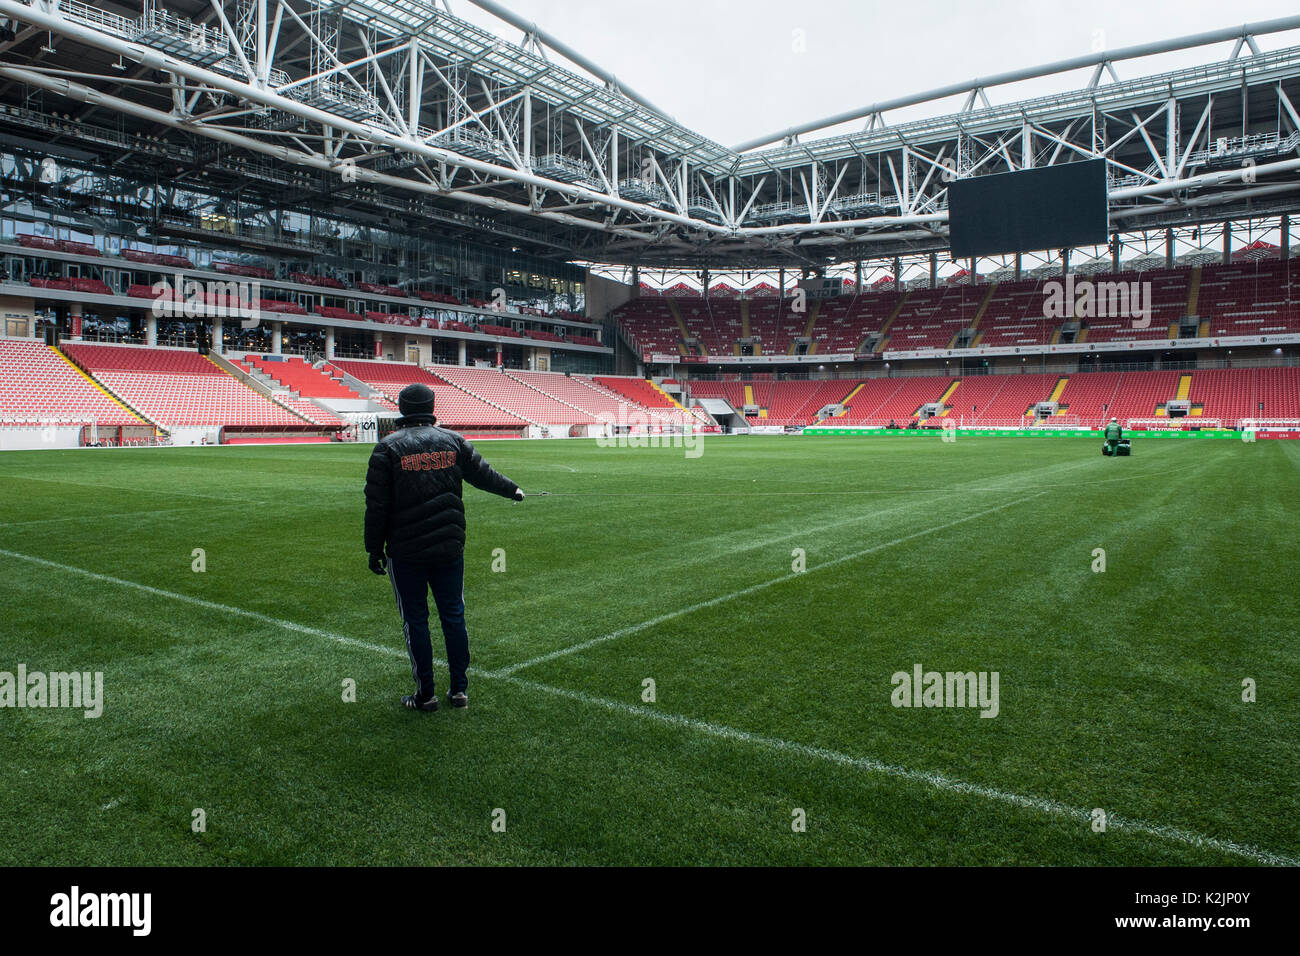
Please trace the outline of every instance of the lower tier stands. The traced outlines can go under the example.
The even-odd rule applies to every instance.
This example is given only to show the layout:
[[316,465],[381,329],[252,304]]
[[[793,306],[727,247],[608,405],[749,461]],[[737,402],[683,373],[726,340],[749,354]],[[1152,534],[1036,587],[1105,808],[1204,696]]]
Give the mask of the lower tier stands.
[[249,355],[233,363],[255,377],[259,376],[274,392],[280,387],[289,389],[293,394],[277,394],[275,400],[306,419],[322,426],[345,427],[347,423],[329,409],[310,399],[315,398],[333,398],[359,401],[360,396],[339,383],[338,379],[307,364],[299,357],[288,357],[282,361],[268,360],[261,356]]
[[357,401],[361,396],[343,384],[341,376],[322,369],[318,369],[296,356],[287,356],[276,358],[249,354],[243,358],[245,363],[278,383],[304,397],[313,398],[333,398]]
[[593,380],[598,384],[619,394],[638,405],[648,408],[675,408],[675,402],[665,393],[658,389],[649,381],[642,379],[607,376],[594,376]]
[[628,406],[626,402],[621,401],[618,396],[602,388],[595,387],[578,376],[568,376],[559,373],[533,372],[511,370],[505,373],[507,377],[597,419],[604,420],[617,420]]
[[68,344],[63,351],[109,391],[155,423],[164,426],[215,426],[244,428],[305,429],[315,425],[234,378],[206,358],[191,350],[100,345]]
[[746,416],[751,424],[798,426],[809,425],[824,406],[836,404],[847,395],[856,383],[850,380],[831,380],[776,381],[760,380],[749,382],[736,381],[694,382],[691,391],[694,398],[726,399],[737,411],[743,412],[746,406],[757,406],[759,414]]
[[724,398],[740,411],[747,405],[758,405],[761,414],[747,417],[751,424],[805,426],[814,423],[821,408],[843,403],[845,412],[828,420],[848,425],[887,426],[891,421],[902,427],[914,421],[926,421],[925,406],[936,405],[938,419],[950,418],[961,425],[1012,427],[1034,417],[1038,403],[1054,402],[1060,425],[1100,426],[1112,416],[1123,422],[1170,417],[1170,403],[1187,402],[1188,420],[1207,419],[1231,428],[1244,418],[1293,418],[1300,414],[1300,368],[1183,371],[1150,371],[1056,374],[1035,373],[957,377],[938,376],[809,381],[696,381],[689,384],[693,398]]
[[610,420],[634,422],[637,414],[653,425],[710,424],[705,415],[686,410],[646,380],[612,376],[595,377],[468,366],[434,365],[423,368],[407,363],[336,359],[330,364],[380,392],[394,404],[403,387],[419,381],[435,391],[435,415],[450,428],[520,428],[526,425],[591,425]]
[[141,419],[98,387],[54,349],[32,339],[0,339],[0,425],[21,423],[84,422],[106,427],[145,424]]
[[1039,401],[1047,400],[1061,376],[1033,373],[1001,376],[974,376],[963,378],[945,401],[945,417],[955,417],[958,422],[982,425],[1019,424]]
[[566,404],[554,397],[534,389],[494,368],[458,366],[433,366],[430,370],[440,379],[461,390],[532,424],[594,424],[597,420],[593,415]]
[[395,405],[402,389],[408,385],[418,383],[428,386],[435,392],[435,415],[441,424],[453,429],[479,428],[498,429],[519,429],[528,424],[524,419],[465,391],[413,364],[386,362],[374,360],[350,360],[336,359],[330,364],[380,392]]
[[[369,360],[337,360],[319,370],[294,357],[247,356],[243,366],[290,393],[282,400],[272,400],[192,350],[70,343],[60,352],[31,339],[0,339],[0,425],[49,421],[92,422],[105,427],[146,424],[137,414],[162,427],[196,425],[300,431],[342,426],[343,421],[311,399],[364,398],[344,381],[344,372],[395,403],[401,388],[418,381],[434,389],[439,420],[456,430],[520,431],[527,425],[585,425],[638,413],[662,424],[690,421],[692,415],[648,380],[613,376],[587,376],[455,366],[429,366]],[[1265,368],[879,378],[778,381],[768,378],[684,382],[693,398],[723,397],[739,410],[748,404],[759,407],[752,423],[797,427],[812,423],[824,407],[844,405],[831,422],[878,426],[923,423],[928,411],[965,425],[1002,426],[1020,423],[1042,402],[1053,403],[1061,424],[1099,427],[1112,415],[1124,422],[1169,418],[1186,407],[1188,421],[1213,421],[1232,428],[1245,418],[1286,419],[1300,418],[1300,368]]]

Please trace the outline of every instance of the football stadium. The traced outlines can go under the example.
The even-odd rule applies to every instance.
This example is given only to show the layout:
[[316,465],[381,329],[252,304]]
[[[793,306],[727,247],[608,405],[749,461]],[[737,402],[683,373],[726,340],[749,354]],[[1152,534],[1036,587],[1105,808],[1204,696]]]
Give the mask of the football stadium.
[[[1285,8],[1244,24],[1192,14],[1097,29],[1010,61],[971,50],[958,79],[925,61],[968,43],[954,24],[929,26],[929,54],[886,84],[862,62],[848,88],[831,81],[830,24],[809,11],[770,25],[775,54],[716,41],[717,62],[670,59],[674,88],[644,68],[678,31],[648,16],[641,52],[621,32],[594,50],[564,3],[416,0],[0,0],[0,601],[1,862],[13,866],[809,866],[1294,867],[1300,864],[1300,601],[1300,240],[1300,19]],[[757,99],[716,106],[716,127],[689,101],[723,60],[769,57],[773,87],[805,82],[796,115]],[[446,560],[429,558],[433,696],[420,653],[425,577],[409,591],[410,529],[448,495],[458,528]],[[453,639],[457,581],[443,576],[462,546],[468,672]],[[982,18],[1014,34],[1010,7],[989,5]],[[852,18],[859,5],[824,3],[816,12]]]

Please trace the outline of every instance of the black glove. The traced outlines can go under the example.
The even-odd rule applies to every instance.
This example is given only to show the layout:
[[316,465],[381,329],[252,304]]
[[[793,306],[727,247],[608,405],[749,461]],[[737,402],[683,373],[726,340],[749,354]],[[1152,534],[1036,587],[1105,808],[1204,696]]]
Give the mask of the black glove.
[[386,575],[386,559],[383,553],[373,553],[369,555],[369,569],[374,573],[378,575]]
[[515,502],[520,502],[524,500],[525,494],[522,489],[517,487],[514,493],[513,498]]

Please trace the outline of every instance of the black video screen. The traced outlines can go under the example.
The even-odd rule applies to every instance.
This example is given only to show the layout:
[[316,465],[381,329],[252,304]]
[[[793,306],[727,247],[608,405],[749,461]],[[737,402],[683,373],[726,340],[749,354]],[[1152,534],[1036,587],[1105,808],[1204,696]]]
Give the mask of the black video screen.
[[1103,244],[1108,240],[1108,217],[1105,161],[1090,160],[1048,167],[956,180],[948,186],[950,243],[953,259]]

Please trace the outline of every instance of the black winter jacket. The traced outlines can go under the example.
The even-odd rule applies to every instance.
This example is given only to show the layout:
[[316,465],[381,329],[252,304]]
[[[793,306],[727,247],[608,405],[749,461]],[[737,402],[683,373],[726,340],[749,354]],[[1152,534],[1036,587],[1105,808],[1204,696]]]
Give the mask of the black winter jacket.
[[366,504],[364,538],[367,553],[383,553],[386,544],[388,557],[404,561],[438,564],[453,562],[462,555],[466,538],[466,523],[462,495],[462,479],[478,488],[507,498],[513,497],[519,486],[491,468],[469,442],[456,433],[435,425],[434,416],[413,416],[397,420],[398,430],[378,442],[370,458],[365,489]]

